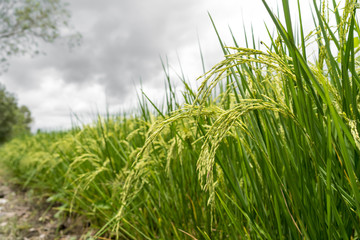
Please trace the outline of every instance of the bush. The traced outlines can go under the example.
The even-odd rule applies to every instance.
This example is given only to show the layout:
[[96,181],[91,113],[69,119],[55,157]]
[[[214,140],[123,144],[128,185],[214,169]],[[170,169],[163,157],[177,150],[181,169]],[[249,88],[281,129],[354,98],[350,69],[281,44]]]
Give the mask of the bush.
[[18,106],[16,98],[13,94],[9,93],[4,86],[0,84],[0,144],[11,139],[13,137],[26,133],[30,133],[30,124],[32,121],[31,114],[29,110],[26,106]]

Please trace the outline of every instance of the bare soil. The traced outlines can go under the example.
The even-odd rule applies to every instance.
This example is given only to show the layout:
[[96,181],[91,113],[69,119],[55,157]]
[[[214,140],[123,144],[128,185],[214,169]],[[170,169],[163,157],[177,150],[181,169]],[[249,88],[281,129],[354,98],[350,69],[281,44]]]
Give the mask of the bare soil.
[[0,240],[50,240],[54,239],[63,240],[92,239],[93,234],[89,229],[86,223],[79,218],[77,219],[72,218],[56,217],[56,208],[42,198],[36,197],[33,191],[24,191],[18,186],[9,184],[0,177]]

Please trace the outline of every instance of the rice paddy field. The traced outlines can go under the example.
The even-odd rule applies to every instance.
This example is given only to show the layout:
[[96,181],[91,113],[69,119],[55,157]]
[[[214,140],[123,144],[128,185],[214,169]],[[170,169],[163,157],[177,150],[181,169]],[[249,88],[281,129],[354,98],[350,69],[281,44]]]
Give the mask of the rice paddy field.
[[239,46],[235,37],[232,47],[225,46],[219,35],[219,40],[225,58],[197,80],[201,83],[199,89],[191,89],[183,78],[184,90],[180,96],[175,92],[168,77],[166,99],[162,106],[157,106],[145,96],[140,97],[138,113],[100,117],[96,122],[61,132],[40,132],[34,135],[14,139],[0,148],[1,161],[15,179],[25,187],[35,189],[50,201],[58,203],[58,214],[83,216],[88,220],[100,239],[358,239],[360,234],[360,142],[359,91],[360,87],[359,66],[359,28],[356,1],[347,0],[341,4],[335,0],[324,2],[314,1],[312,6],[314,23],[313,32],[303,32],[301,9],[298,0],[299,19],[291,19],[289,1],[282,0],[282,22],[263,0],[276,28],[275,34],[269,33],[270,41],[257,46],[254,37],[249,37],[247,46]]

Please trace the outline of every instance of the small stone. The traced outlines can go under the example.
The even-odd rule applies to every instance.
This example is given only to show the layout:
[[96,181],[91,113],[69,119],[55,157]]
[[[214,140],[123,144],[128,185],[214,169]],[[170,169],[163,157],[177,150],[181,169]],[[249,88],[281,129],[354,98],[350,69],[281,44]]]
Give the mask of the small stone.
[[45,234],[41,234],[39,237],[39,239],[46,239],[46,235]]
[[3,198],[1,199],[0,200],[0,204],[5,204],[9,201],[8,200]]
[[2,222],[0,225],[0,227],[4,227],[7,226],[8,222]]

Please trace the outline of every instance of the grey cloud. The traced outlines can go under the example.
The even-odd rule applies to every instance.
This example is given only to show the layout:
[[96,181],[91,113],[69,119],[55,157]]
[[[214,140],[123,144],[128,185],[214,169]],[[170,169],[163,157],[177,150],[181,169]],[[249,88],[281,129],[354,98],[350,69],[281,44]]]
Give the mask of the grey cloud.
[[[108,94],[117,98],[125,98],[133,84],[141,78],[143,82],[161,80],[156,78],[162,71],[159,55],[164,55],[196,40],[195,28],[191,23],[196,22],[198,7],[201,1],[193,1],[189,0],[181,1],[173,0],[133,1],[72,1],[72,9],[75,27],[93,23],[87,30],[83,32],[83,45],[71,52],[67,51],[64,47],[59,44],[47,47],[47,57],[41,57],[32,61],[27,69],[27,76],[23,76],[19,71],[12,71],[11,77],[22,84],[31,83],[34,87],[38,83],[35,76],[45,69],[54,68],[65,81],[81,85],[90,83],[95,81],[105,85]],[[81,18],[77,17],[78,11]]]
[[[68,106],[61,106],[46,108],[35,100],[36,95],[42,95],[39,91],[44,80],[44,74],[61,79],[67,84],[71,84],[80,90],[95,83],[101,84],[105,88],[107,101],[113,106],[118,105],[131,99],[137,99],[134,95],[134,87],[139,88],[140,79],[145,86],[163,89],[164,76],[159,56],[173,55],[177,51],[181,52],[182,48],[191,44],[196,46],[197,42],[195,29],[203,27],[197,24],[203,24],[197,19],[201,14],[206,16],[206,9],[200,7],[206,0],[197,1],[189,0],[107,0],[103,1],[75,0],[70,4],[73,17],[73,26],[82,33],[83,37],[82,45],[70,51],[60,42],[53,44],[45,44],[41,46],[46,55],[40,55],[34,58],[25,58],[13,59],[10,63],[10,71],[0,78],[7,86],[13,85],[12,89],[16,89],[20,93],[31,90],[34,94],[34,99],[29,102],[32,111],[37,114],[39,126],[43,124],[42,118],[48,114],[52,115],[56,112],[63,114],[68,111]],[[62,104],[61,100],[57,100],[57,104]],[[95,101],[100,96],[93,96]],[[210,22],[205,22],[208,27]]]

